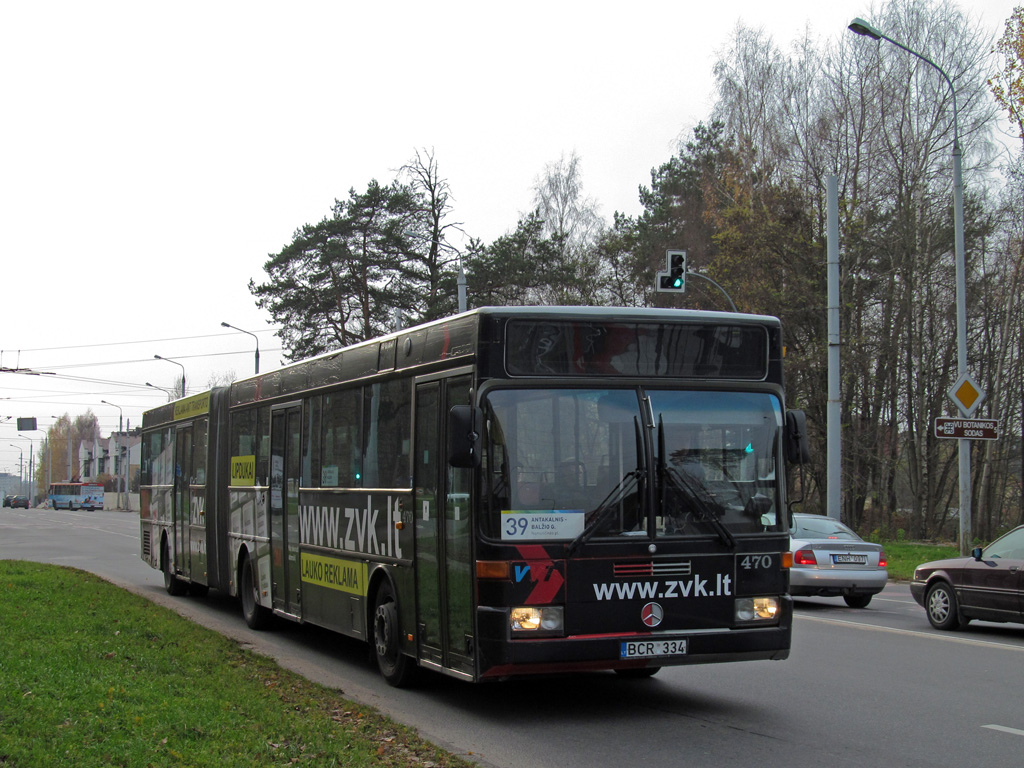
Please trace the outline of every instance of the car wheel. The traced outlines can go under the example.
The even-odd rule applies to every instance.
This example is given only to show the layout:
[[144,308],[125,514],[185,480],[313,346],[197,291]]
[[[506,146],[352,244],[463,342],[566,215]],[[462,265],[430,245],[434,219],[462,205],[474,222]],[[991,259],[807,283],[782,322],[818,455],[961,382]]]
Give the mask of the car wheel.
[[374,653],[378,668],[384,680],[394,687],[405,687],[413,681],[416,669],[414,661],[402,653],[400,646],[400,627],[397,601],[390,583],[384,581],[377,590],[374,604],[373,633]]
[[844,600],[849,607],[861,609],[866,607],[871,601],[873,595],[844,595]]
[[240,566],[239,583],[239,593],[242,609],[243,617],[246,623],[251,629],[258,630],[266,628],[271,621],[272,613],[264,606],[260,605],[254,569],[250,559],[246,556]]
[[936,583],[928,590],[925,603],[928,618],[933,627],[942,630],[956,630],[960,625],[957,602],[953,588],[947,582],[941,581]]

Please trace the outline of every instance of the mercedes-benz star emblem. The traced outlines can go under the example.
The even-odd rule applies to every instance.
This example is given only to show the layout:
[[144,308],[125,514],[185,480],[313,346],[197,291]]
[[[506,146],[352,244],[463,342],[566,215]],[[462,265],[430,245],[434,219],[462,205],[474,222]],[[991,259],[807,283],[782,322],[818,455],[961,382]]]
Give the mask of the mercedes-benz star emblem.
[[649,627],[656,627],[662,622],[664,613],[661,605],[654,602],[649,602],[643,606],[641,613],[641,618],[644,624]]

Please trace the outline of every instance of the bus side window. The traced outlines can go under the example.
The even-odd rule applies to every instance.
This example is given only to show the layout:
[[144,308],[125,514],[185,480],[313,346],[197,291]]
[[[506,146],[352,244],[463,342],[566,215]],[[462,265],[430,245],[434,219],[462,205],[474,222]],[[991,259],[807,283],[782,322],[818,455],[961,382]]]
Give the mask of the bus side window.
[[321,431],[321,396],[317,395],[307,399],[303,417],[302,456],[302,484],[307,487],[319,486],[321,482],[321,461],[319,436]]
[[270,477],[269,465],[271,448],[270,435],[270,406],[262,406],[258,411],[256,443],[256,484],[261,485],[269,485]]

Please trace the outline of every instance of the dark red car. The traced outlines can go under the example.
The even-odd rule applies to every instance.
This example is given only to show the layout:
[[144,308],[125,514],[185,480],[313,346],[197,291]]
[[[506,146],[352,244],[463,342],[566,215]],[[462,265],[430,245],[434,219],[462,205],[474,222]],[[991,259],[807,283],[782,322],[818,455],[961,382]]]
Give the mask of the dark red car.
[[910,588],[913,598],[925,608],[929,620],[936,629],[954,630],[974,619],[999,622],[1024,622],[1024,526],[1018,526],[984,548],[974,548],[972,556],[928,562],[917,566]]

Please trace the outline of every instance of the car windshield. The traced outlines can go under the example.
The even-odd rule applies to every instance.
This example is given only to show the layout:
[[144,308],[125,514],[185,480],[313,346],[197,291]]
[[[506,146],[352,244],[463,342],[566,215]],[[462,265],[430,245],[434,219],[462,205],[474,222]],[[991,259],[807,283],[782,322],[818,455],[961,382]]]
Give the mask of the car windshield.
[[1024,559],[1024,528],[1017,528],[1004,535],[1004,536],[988,545],[983,551],[982,559]]
[[800,539],[829,539],[861,541],[861,537],[842,523],[824,516],[803,516],[795,515],[791,531],[792,537]]
[[[484,456],[490,510],[483,522],[485,535],[507,540],[587,540],[591,537],[716,535],[729,543],[733,534],[758,532],[778,526],[776,465],[782,414],[778,398],[764,393],[709,392],[624,389],[514,389],[490,390],[485,399],[487,449]],[[646,455],[654,455],[656,467],[647,467]]]

